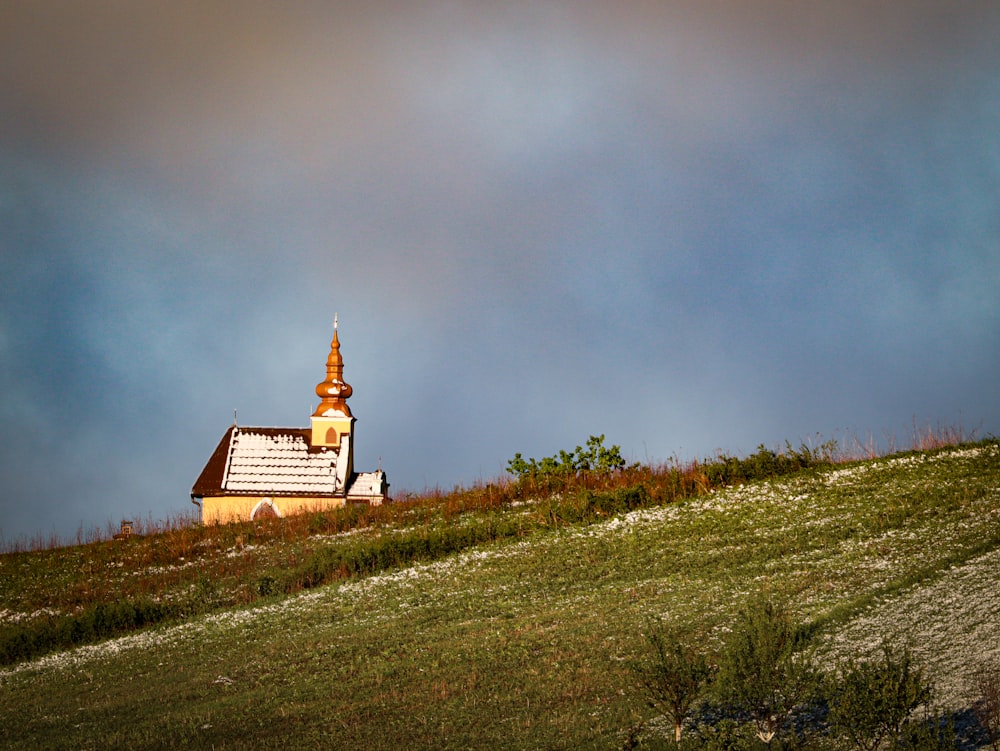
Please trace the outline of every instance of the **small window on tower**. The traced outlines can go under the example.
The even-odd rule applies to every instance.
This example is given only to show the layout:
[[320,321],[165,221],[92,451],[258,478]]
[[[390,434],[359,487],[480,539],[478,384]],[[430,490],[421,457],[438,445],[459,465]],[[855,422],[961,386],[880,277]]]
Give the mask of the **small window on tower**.
[[328,444],[333,444],[338,442],[338,434],[335,428],[332,427],[327,430],[325,442]]

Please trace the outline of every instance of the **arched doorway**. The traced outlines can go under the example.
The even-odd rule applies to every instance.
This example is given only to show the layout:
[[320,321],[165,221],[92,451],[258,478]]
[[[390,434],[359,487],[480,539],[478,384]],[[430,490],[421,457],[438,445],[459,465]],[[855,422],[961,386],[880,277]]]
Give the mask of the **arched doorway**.
[[270,518],[277,518],[281,516],[280,512],[270,499],[262,499],[254,508],[251,515],[251,520],[265,519]]

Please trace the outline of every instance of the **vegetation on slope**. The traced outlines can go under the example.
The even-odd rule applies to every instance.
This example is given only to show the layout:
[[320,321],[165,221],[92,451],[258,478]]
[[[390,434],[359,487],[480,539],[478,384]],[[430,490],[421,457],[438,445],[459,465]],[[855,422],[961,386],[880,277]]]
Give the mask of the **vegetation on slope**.
[[[619,488],[600,486],[595,478],[576,478],[552,497],[518,485],[464,491],[508,500],[471,511],[451,496],[399,505],[399,518],[296,539],[251,524],[242,531],[275,537],[242,542],[260,560],[271,554],[279,562],[265,570],[282,574],[281,556],[306,555],[297,545],[338,545],[439,528],[488,525],[489,519],[518,520],[518,532],[440,559],[334,581],[331,585],[214,613],[8,668],[0,677],[6,699],[0,713],[0,743],[13,748],[196,747],[209,748],[366,747],[375,748],[621,748],[625,730],[645,721],[656,729],[629,666],[643,655],[649,618],[665,621],[696,637],[707,650],[720,648],[740,608],[764,591],[788,604],[833,658],[846,646],[836,639],[869,621],[882,633],[898,626],[930,627],[926,612],[905,604],[940,583],[951,591],[949,617],[967,593],[993,592],[1000,544],[1000,443],[987,441],[957,449],[901,455],[882,460],[818,468],[719,490],[705,489],[706,472],[690,468],[657,487],[637,471]],[[994,642],[957,645],[967,658],[940,662],[950,673],[972,673],[968,661],[1000,660]],[[1000,623],[996,597],[975,608],[984,625]],[[970,682],[957,680],[944,698],[963,707]],[[214,560],[242,551],[232,546],[192,560]],[[848,647],[864,647],[871,634],[855,632]],[[670,487],[689,487],[686,501],[665,494]],[[213,529],[189,532],[209,540]]]
[[617,446],[605,450],[601,436],[589,438],[587,451],[579,448],[563,462],[550,458],[526,463],[517,456],[510,464],[524,463],[518,482],[499,482],[445,494],[437,492],[378,507],[353,505],[343,509],[242,524],[209,526],[183,525],[160,534],[0,557],[0,665],[10,664],[58,649],[100,640],[162,622],[174,622],[217,610],[421,561],[432,561],[487,542],[528,536],[540,530],[570,524],[587,524],[636,508],[669,503],[738,482],[779,476],[805,468],[830,465],[829,445],[820,453],[804,447],[779,453],[763,448],[743,459],[720,454],[714,460],[656,467],[625,466]]

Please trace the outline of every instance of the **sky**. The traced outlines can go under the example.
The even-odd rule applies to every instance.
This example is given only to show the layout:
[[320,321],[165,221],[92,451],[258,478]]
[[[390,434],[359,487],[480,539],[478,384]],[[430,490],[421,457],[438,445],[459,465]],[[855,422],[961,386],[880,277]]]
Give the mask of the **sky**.
[[726,0],[466,2],[7,1],[0,27],[0,540],[75,534],[131,517],[160,519],[191,513],[190,488],[236,412],[241,426],[305,427],[317,403],[336,312],[356,431],[356,469],[385,468],[393,494],[497,479],[514,453],[542,458],[601,434],[633,462],[681,460],[831,439],[908,442],[914,425],[957,426],[980,437],[1000,434],[1000,8],[994,0]]

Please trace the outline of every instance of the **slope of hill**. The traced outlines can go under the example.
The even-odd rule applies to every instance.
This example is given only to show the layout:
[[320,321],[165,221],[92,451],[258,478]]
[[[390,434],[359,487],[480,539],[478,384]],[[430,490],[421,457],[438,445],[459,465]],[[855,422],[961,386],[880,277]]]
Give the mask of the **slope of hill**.
[[[762,590],[789,603],[799,619],[816,625],[826,659],[870,650],[886,635],[909,639],[939,686],[938,700],[953,709],[969,705],[973,668],[999,660],[1000,605],[993,591],[1000,569],[1000,443],[993,440],[946,450],[901,455],[732,487],[678,503],[617,513],[596,524],[530,527],[528,535],[481,544],[441,560],[363,576],[249,607],[235,608],[7,667],[1,673],[0,739],[9,748],[466,748],[620,748],[623,730],[651,716],[635,687],[628,663],[644,654],[643,631],[652,617],[691,627],[711,646],[725,636],[735,609]],[[544,498],[501,512],[511,518],[544,516]]]

